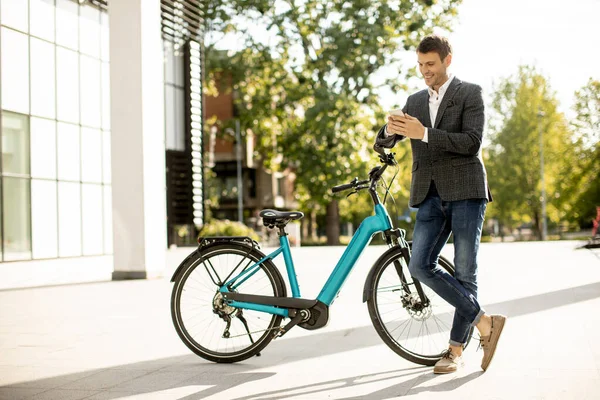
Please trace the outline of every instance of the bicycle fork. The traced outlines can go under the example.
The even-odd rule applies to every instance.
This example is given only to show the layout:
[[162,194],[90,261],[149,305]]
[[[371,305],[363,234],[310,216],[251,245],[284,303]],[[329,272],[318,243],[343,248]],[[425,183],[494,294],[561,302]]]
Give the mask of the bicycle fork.
[[[417,278],[412,277],[413,284],[416,290],[418,297],[420,300],[420,304],[418,304],[418,300],[411,296],[410,284],[407,282],[403,267],[399,260],[395,260],[393,263],[401,282],[402,288],[405,294],[402,296],[403,308],[410,307],[414,310],[417,306],[420,309],[426,308],[429,304],[429,300],[423,290],[421,282],[416,279]],[[402,248],[402,253],[404,256],[404,260],[410,260],[410,250],[408,246]]]

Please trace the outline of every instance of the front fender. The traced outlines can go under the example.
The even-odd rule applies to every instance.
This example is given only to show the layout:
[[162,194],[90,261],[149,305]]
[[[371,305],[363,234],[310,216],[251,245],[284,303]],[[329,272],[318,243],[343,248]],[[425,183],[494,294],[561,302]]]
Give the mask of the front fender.
[[407,248],[403,248],[399,246],[394,246],[381,255],[377,261],[373,265],[366,278],[364,287],[363,292],[363,302],[367,302],[372,296],[372,291],[371,289],[373,280],[375,279],[375,273],[378,267],[381,263],[385,262],[397,254],[401,254],[405,251],[409,251]]

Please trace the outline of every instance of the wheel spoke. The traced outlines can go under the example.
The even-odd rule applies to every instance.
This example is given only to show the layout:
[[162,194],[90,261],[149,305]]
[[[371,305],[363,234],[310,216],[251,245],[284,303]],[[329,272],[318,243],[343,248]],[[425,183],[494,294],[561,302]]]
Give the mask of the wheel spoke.
[[[427,365],[431,365],[439,358],[444,346],[442,342],[449,338],[451,322],[447,322],[447,311],[452,310],[451,306],[426,285],[422,285],[425,296],[431,301],[426,308],[420,304],[420,298],[412,285],[411,277],[407,265],[402,258],[399,263],[402,267],[404,275],[408,281],[408,286],[404,286],[394,265],[394,261],[399,261],[403,256],[398,252],[395,257],[391,255],[383,264],[376,267],[374,284],[371,288],[373,295],[370,301],[369,312],[376,328],[380,334],[391,348],[400,354]],[[445,259],[437,264],[446,272],[453,274],[453,267]],[[405,292],[405,287],[410,293]]]

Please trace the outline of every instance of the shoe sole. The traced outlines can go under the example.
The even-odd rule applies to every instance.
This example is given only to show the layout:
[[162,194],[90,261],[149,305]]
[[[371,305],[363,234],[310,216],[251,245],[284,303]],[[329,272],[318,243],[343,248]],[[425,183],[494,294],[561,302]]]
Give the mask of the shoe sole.
[[453,370],[441,370],[437,369],[434,367],[433,373],[436,374],[448,374],[458,372],[458,370],[464,367],[464,359],[457,367],[457,369]]
[[458,370],[450,371],[444,371],[436,370],[434,369],[433,373],[436,374],[445,374],[456,373],[457,371]]
[[504,327],[506,323],[506,317],[499,319],[497,328],[498,330],[498,335],[493,347],[494,348],[490,348],[491,354],[490,358],[485,367],[482,364],[481,368],[482,366],[483,371],[486,371],[491,363],[495,354],[496,349]]

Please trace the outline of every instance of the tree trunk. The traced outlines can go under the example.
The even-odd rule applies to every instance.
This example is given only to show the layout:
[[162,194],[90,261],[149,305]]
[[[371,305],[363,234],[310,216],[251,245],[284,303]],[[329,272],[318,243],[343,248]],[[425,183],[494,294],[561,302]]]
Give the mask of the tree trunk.
[[300,221],[301,223],[301,241],[303,242],[308,240],[309,236],[309,223],[310,219],[308,215]]
[[339,245],[339,238],[340,234],[339,223],[339,211],[338,204],[337,200],[333,200],[327,205],[326,218],[327,245]]
[[315,241],[318,239],[317,224],[317,212],[313,209],[310,214],[310,228],[309,228],[311,240]]

